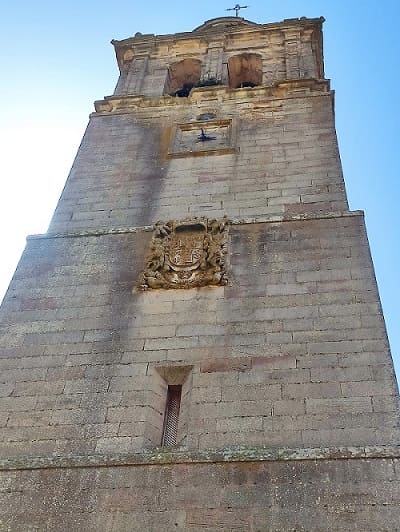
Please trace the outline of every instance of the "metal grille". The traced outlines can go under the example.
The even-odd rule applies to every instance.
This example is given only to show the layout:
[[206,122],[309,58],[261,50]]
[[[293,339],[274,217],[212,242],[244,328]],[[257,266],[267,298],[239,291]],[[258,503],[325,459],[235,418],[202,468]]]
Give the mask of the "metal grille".
[[182,389],[182,385],[172,385],[168,387],[166,405],[163,430],[161,445],[164,446],[171,446],[176,445],[177,437],[179,413],[180,409]]

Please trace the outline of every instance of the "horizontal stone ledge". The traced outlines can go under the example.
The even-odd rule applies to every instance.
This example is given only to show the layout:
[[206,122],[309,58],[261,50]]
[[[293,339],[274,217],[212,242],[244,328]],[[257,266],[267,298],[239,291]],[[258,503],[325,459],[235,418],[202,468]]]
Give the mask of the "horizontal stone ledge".
[[[283,215],[259,216],[240,218],[238,217],[229,219],[227,224],[234,225],[239,225],[265,223],[279,223],[297,221],[305,221],[321,219],[343,218],[344,217],[364,216],[364,212],[360,210],[354,211],[335,211],[320,213],[307,213],[292,215]],[[27,240],[81,237],[90,236],[98,236],[118,234],[135,233],[149,231],[153,231],[154,225],[143,226],[105,229],[69,232],[61,233],[51,233],[28,235]]]
[[57,468],[61,469],[78,468],[160,465],[180,464],[251,462],[302,461],[317,460],[321,461],[367,459],[400,459],[400,446],[377,446],[355,447],[347,446],[345,447],[315,448],[246,448],[242,447],[204,450],[200,451],[190,451],[178,448],[160,448],[139,453],[109,454],[100,453],[83,455],[75,454],[44,456],[34,456],[0,459],[0,470],[27,470]]
[[[181,32],[173,34],[160,35],[152,34],[140,34],[122,40],[112,39],[111,43],[117,50],[130,48],[134,45],[140,45],[144,48],[147,44],[151,46],[150,51],[155,44],[167,42],[176,42],[180,40],[196,40],[204,40],[204,27],[207,27],[207,34],[210,35],[210,31],[215,34],[221,34],[224,30],[217,27],[211,28],[207,24],[214,21],[214,18],[206,21],[198,27],[189,32]],[[230,33],[237,33],[249,35],[274,31],[297,30],[308,28],[320,27],[325,21],[323,16],[316,18],[309,18],[305,17],[295,18],[287,18],[279,22],[269,22],[264,24],[254,23],[245,26],[241,25],[234,27],[230,26]],[[238,20],[244,20],[241,16]],[[234,18],[232,17],[225,17],[228,19]]]
[[217,98],[222,101],[247,102],[261,97],[265,105],[269,101],[326,96],[332,97],[333,93],[330,89],[330,80],[326,79],[306,78],[297,78],[277,81],[270,85],[264,85],[251,88],[231,88],[225,85],[198,87],[193,88],[188,97],[182,98],[168,95],[153,97],[142,95],[119,95],[107,96],[102,100],[94,101],[95,112],[91,113],[91,117],[130,113],[148,108],[179,106]]

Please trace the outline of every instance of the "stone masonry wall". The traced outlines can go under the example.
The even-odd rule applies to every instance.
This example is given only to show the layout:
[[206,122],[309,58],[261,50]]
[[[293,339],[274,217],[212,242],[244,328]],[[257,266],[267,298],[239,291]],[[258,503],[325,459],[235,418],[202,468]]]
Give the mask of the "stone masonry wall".
[[262,224],[234,225],[230,227],[228,286],[187,290],[157,290],[131,293],[139,278],[151,232],[138,232],[66,238],[46,238],[30,240],[2,307],[0,430],[2,456],[72,452],[126,452],[160,445],[165,398],[159,381],[166,368],[180,366],[188,369],[187,391],[183,403],[179,443],[192,450],[242,445],[278,447],[283,446],[307,447],[338,445],[395,444],[399,437],[396,388],[362,217],[349,215],[340,217]]
[[262,85],[270,85],[276,82],[289,79],[312,78],[318,79],[323,77],[321,38],[321,19],[291,21],[287,24],[272,25],[246,25],[230,17],[225,26],[218,26],[213,29],[201,28],[190,34],[180,34],[173,36],[140,35],[123,41],[113,41],[120,67],[121,73],[114,95],[140,94],[151,97],[159,97],[165,93],[170,65],[187,58],[199,60],[201,64],[201,75],[203,79],[216,78],[224,85],[229,85],[229,75],[228,62],[230,58],[244,52],[256,54],[260,57],[262,64]]
[[92,117],[87,131],[50,226],[50,232],[56,232],[150,225],[159,219],[166,220],[198,215],[218,217],[280,216],[308,212],[327,212],[347,209],[347,205],[337,146],[332,109],[332,94],[318,91],[303,96],[294,94],[285,98],[267,97],[262,91],[258,96],[243,88],[229,93],[217,113],[218,118],[232,119],[235,153],[167,158],[167,152],[173,133],[171,123],[193,123],[201,113],[215,109],[215,98],[225,97],[225,89],[196,92],[191,99],[170,98],[169,106],[148,107],[148,102],[133,114],[100,114]]
[[[362,214],[348,211],[334,125],[333,94],[323,73],[321,19],[291,19],[278,24],[258,25],[234,16],[210,21],[190,33],[171,36],[141,35],[114,43],[121,74],[115,94],[97,103],[47,234],[30,237],[0,311],[0,531],[183,531],[187,532],[386,531],[399,530],[399,399]],[[228,234],[226,261],[227,285],[187,289],[140,289],[155,222],[197,217],[227,218]],[[178,267],[189,263],[182,242],[194,242],[191,259],[204,246],[199,270],[224,267],[221,255],[213,254],[212,241],[191,235],[206,225],[191,221],[179,226]],[[182,385],[176,446],[160,446],[169,386]],[[184,58],[202,80],[216,78],[221,85],[194,88],[188,97],[170,97],[186,73],[176,66],[165,89],[168,66]],[[240,76],[251,63],[257,87],[244,88]],[[230,57],[245,52],[250,56],[228,63]],[[228,87],[229,64],[236,80]],[[173,227],[157,225],[159,235]],[[209,234],[222,228],[213,222]]]
[[398,507],[400,503],[400,464],[398,459],[372,459],[350,460],[331,460],[277,461],[248,463],[180,464],[96,468],[48,469],[0,472],[0,484],[8,487],[0,495],[1,512],[0,531],[26,532],[35,530],[65,532],[127,532],[136,531],[157,532],[161,531],[254,532],[320,531],[329,532],[358,530],[376,532],[398,530]]

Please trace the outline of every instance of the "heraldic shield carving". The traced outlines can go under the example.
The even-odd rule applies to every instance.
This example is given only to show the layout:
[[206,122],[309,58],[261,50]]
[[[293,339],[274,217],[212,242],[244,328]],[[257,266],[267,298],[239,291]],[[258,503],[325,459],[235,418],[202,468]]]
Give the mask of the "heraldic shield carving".
[[227,283],[225,267],[226,244],[227,238],[226,219],[218,220],[212,220],[202,217],[180,221],[156,222],[149,252],[139,288],[143,290],[159,288],[178,289],[200,287],[211,285],[223,285]]

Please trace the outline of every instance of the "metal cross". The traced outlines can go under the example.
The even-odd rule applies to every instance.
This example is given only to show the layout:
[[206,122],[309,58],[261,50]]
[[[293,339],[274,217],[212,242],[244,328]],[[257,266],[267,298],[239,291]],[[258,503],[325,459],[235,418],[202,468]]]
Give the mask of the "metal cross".
[[236,13],[236,18],[237,16],[238,18],[240,9],[244,9],[249,7],[251,6],[241,6],[238,4],[236,4],[233,8],[229,8],[225,10],[228,11],[235,11]]

